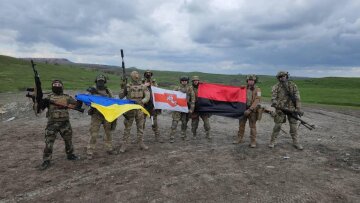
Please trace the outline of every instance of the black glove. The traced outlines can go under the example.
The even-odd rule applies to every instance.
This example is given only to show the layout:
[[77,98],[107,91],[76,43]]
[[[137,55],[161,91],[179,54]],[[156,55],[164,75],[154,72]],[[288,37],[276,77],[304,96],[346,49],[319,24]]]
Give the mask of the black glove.
[[87,90],[89,93],[94,94],[97,92],[96,88],[92,87],[89,87]]

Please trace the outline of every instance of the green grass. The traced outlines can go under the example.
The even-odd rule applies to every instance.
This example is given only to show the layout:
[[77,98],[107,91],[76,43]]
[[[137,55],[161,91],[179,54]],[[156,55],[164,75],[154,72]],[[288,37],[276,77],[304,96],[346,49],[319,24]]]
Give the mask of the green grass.
[[[296,78],[294,79],[300,90],[302,102],[324,104],[344,106],[351,106],[360,107],[360,78],[326,77],[328,78]],[[65,89],[78,90],[84,90],[88,87],[94,85],[94,80],[97,74],[103,73],[109,77],[107,86],[115,92],[119,92],[120,75],[122,69],[109,69],[105,70],[89,68],[84,67],[80,65],[57,65],[37,63],[37,69],[40,75],[42,86],[44,90],[50,90],[52,79],[60,79],[64,82]],[[32,87],[34,83],[34,75],[30,63],[26,61],[6,56],[0,56],[0,92],[14,92],[25,91],[26,87]],[[213,74],[197,72],[192,72],[188,73],[171,71],[153,71],[156,79],[160,86],[171,89],[178,84],[180,76],[184,75],[191,76],[195,75],[199,76],[201,80],[214,83],[218,83],[232,85],[245,85],[245,75],[235,75]],[[262,95],[267,101],[271,96],[271,87],[277,82],[274,76],[259,76],[259,81],[258,85],[262,90]],[[127,69],[127,74],[129,74],[132,69]],[[143,74],[144,70],[139,70],[140,74]]]

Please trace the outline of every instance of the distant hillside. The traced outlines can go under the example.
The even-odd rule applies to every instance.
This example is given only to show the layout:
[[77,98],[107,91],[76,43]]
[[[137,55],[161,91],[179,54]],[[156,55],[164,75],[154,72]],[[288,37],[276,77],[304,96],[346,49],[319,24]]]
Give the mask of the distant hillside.
[[[115,92],[119,91],[120,76],[122,75],[121,67],[92,64],[81,64],[73,63],[66,59],[35,59],[38,71],[42,80],[43,88],[49,90],[52,79],[59,79],[63,80],[66,89],[79,90],[84,90],[88,87],[94,85],[95,76],[101,73],[105,74],[109,79],[107,85]],[[300,89],[301,93],[302,101],[313,103],[330,104],[360,107],[360,78],[350,78],[328,77],[326,78],[295,78],[296,82]],[[18,59],[11,57],[0,55],[0,92],[13,92],[24,91],[27,87],[31,87],[34,83],[33,79],[34,75],[29,62],[29,58],[25,59]],[[179,77],[183,75],[191,76],[196,75],[200,77],[202,81],[232,85],[236,86],[245,84],[245,75],[236,75],[214,74],[198,72],[159,71],[153,71],[155,77],[160,86],[166,88],[171,89],[179,83]],[[260,75],[258,85],[262,90],[262,96],[269,99],[271,95],[271,87],[277,82],[275,76],[264,76]],[[127,68],[126,71],[128,78],[131,70],[138,70],[142,76],[144,70],[133,68]]]

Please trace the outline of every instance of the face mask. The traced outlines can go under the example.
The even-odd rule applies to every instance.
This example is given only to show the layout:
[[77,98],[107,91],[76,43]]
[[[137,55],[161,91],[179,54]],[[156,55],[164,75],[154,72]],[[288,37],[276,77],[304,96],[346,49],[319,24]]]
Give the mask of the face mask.
[[54,87],[53,85],[52,90],[52,92],[56,94],[61,94],[63,91],[62,87]]
[[96,83],[97,88],[102,89],[105,87],[105,81],[103,80],[98,80]]

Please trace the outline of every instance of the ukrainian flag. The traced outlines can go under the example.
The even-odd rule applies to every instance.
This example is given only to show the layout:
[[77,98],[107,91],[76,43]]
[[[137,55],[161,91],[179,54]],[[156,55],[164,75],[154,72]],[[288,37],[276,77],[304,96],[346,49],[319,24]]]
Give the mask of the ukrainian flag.
[[144,108],[140,105],[136,104],[135,101],[131,100],[125,100],[106,97],[93,95],[85,94],[78,94],[75,96],[76,100],[81,101],[87,105],[92,107],[98,110],[104,117],[108,122],[112,122],[113,121],[124,113],[131,110],[135,109],[139,109],[144,112],[147,116],[150,116],[149,112]]

